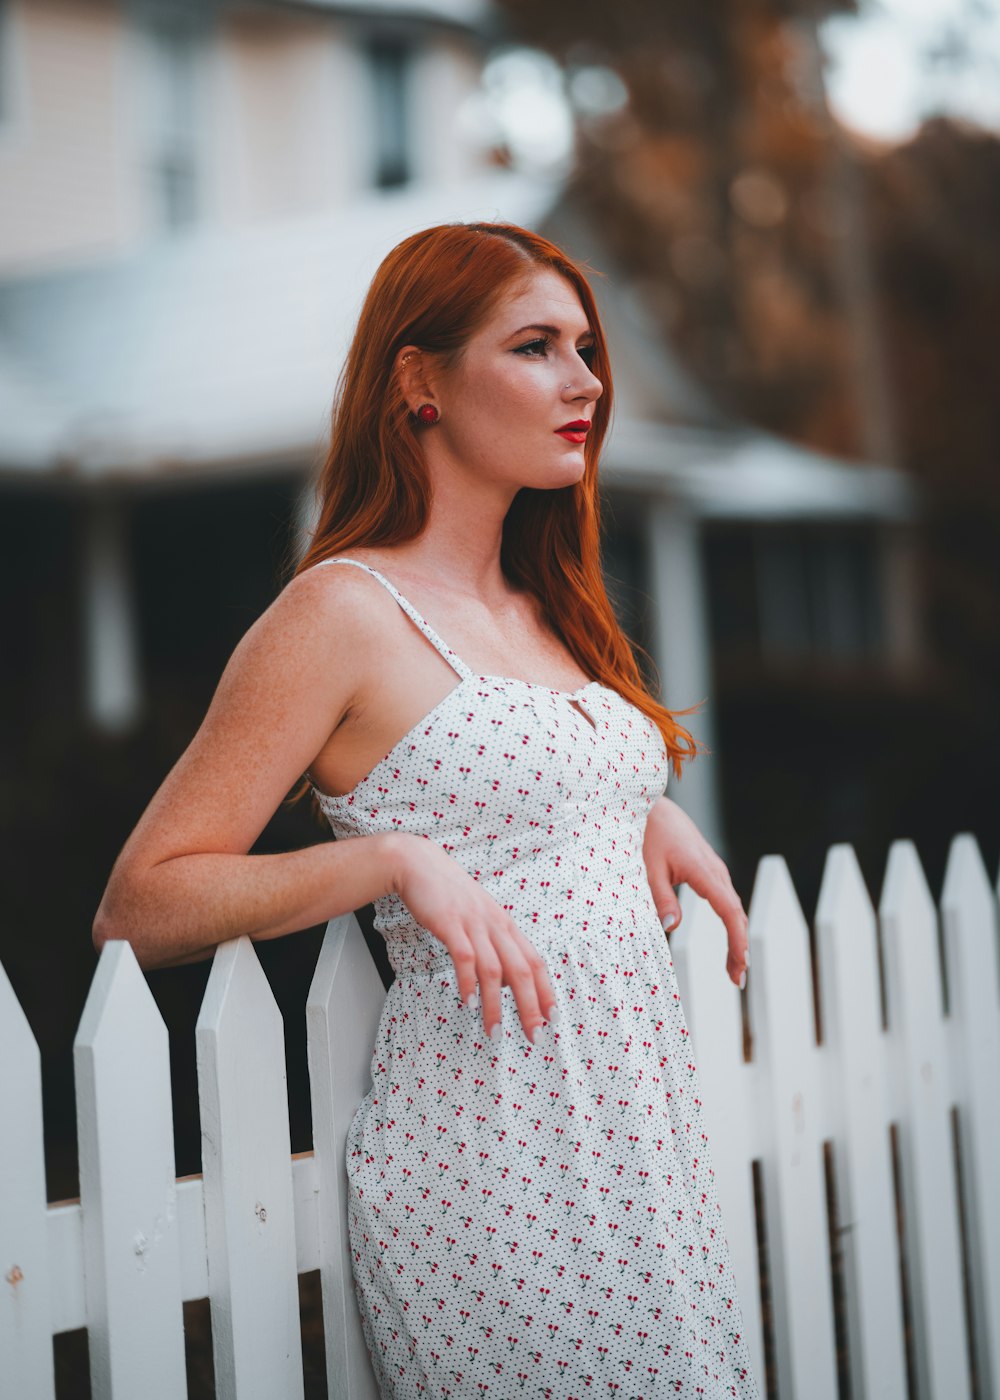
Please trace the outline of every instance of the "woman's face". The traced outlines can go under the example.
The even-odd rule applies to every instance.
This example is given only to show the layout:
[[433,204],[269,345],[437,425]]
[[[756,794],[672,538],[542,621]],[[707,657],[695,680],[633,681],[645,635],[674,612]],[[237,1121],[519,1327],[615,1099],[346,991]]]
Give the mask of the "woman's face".
[[575,287],[560,275],[548,269],[532,272],[525,284],[515,284],[488,321],[470,339],[459,367],[430,376],[429,382],[441,421],[420,431],[429,464],[447,463],[457,470],[471,471],[479,482],[493,481],[512,497],[522,486],[553,489],[577,482],[584,474],[586,431],[559,433],[569,423],[589,424],[604,386],[588,368],[593,356],[593,336]]

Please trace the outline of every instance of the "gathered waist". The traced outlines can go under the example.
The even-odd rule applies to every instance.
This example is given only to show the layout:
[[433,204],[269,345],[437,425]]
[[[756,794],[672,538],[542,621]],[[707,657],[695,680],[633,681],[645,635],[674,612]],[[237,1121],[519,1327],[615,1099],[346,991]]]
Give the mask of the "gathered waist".
[[[648,945],[650,941],[667,944],[651,895],[640,907],[631,906],[620,912],[586,920],[569,919],[547,921],[527,926],[523,922],[518,926],[550,966],[562,959],[587,950],[604,954],[635,953],[638,946]],[[376,905],[375,929],[385,940],[388,959],[396,978],[422,984],[442,983],[451,988],[457,988],[457,978],[452,957],[446,946],[423,926],[417,924],[408,913],[406,924],[384,922]]]

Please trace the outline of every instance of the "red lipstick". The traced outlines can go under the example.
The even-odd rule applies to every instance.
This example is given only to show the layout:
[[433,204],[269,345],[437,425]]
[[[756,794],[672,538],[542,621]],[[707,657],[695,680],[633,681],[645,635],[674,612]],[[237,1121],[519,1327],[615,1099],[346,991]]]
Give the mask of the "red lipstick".
[[590,425],[588,420],[573,420],[555,431],[569,441],[580,443],[585,442]]

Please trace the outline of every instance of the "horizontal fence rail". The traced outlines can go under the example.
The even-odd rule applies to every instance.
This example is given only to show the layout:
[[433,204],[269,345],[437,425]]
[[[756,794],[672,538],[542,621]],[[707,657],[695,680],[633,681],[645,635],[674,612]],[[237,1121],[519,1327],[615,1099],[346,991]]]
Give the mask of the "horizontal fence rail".
[[[869,897],[852,847],[841,843],[828,852],[812,938],[783,858],[767,857],[760,864],[749,909],[751,966],[744,994],[725,977],[726,930],[708,904],[683,888],[683,921],[670,943],[704,1098],[720,1200],[760,1391],[786,1400],[1000,1400],[1000,965],[997,900],[973,837],[953,839],[938,910],[911,842],[893,843],[877,909]],[[378,1400],[353,1291],[347,1235],[345,1144],[351,1120],[371,1084],[369,1066],[386,993],[355,919],[348,915],[328,925],[306,1007],[314,1149],[290,1154],[282,1019],[249,937],[218,947],[196,1028],[203,1173],[175,1179],[167,1032],[128,942],[108,942],[99,960],[74,1045],[81,1189],[80,1201],[46,1203],[39,1048],[1,967],[0,987],[0,1394],[55,1400],[52,1335],[86,1326],[94,1400],[178,1400],[186,1395],[182,1302],[210,1299],[216,1391],[221,1400],[295,1400],[304,1394],[297,1275],[320,1270],[329,1394],[337,1400]]]

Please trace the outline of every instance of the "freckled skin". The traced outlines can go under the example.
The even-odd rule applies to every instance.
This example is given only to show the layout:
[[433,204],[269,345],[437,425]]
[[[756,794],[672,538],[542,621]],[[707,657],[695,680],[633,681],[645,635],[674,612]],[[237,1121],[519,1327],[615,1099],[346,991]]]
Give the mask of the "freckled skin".
[[[520,933],[442,853],[429,856],[425,840],[381,835],[269,856],[247,854],[280,803],[306,772],[325,793],[346,792],[455,685],[455,676],[384,591],[360,570],[319,568],[295,578],[238,643],[199,731],[151,801],[116,862],[94,921],[94,943],[124,937],[145,968],[206,959],[220,942],[245,933],[255,939],[277,938],[365,905],[389,891],[422,899],[420,881],[432,882],[441,899],[425,906],[425,917],[461,931],[442,936],[461,970],[463,992],[509,980],[505,957],[516,962],[519,1007],[526,1033],[540,1023],[553,995],[543,967],[524,968],[531,951]],[[556,273],[537,270],[509,292],[468,343],[459,365],[448,373],[413,346],[401,347],[396,367],[411,410],[432,401],[442,414],[438,423],[418,430],[432,489],[426,528],[417,539],[389,549],[352,549],[352,556],[385,572],[476,672],[520,678],[570,692],[587,680],[565,646],[547,627],[533,599],[512,589],[500,566],[501,529],[512,499],[522,487],[557,489],[582,477],[585,449],[555,432],[566,422],[591,419],[603,386],[588,368],[590,329],[575,289]],[[685,880],[711,900],[728,926],[732,980],[743,965],[746,920],[723,865],[674,803],[662,798],[647,862],[660,910],[677,907],[672,885]],[[472,958],[464,931],[471,927],[479,954]],[[559,334],[520,329],[535,323],[553,326]]]
[[[480,510],[487,501],[494,506],[491,524],[500,524],[515,494],[522,486],[551,489],[576,483],[584,473],[584,446],[559,437],[554,431],[569,421],[590,420],[603,388],[582,357],[590,342],[587,320],[575,289],[560,276],[550,271],[534,274],[527,289],[503,300],[501,307],[468,344],[460,367],[448,377],[413,365],[411,407],[432,401],[441,411],[441,421],[422,435],[423,448],[435,485],[435,505],[442,490],[452,499],[466,492]],[[512,338],[510,333],[533,322],[558,326],[562,335],[548,345],[539,344],[540,331],[526,331]]]
[[[160,787],[118,858],[94,921],[95,947],[110,938],[127,938],[144,968],[208,958],[219,942],[246,932],[255,938],[273,938],[357,908],[396,885],[413,851],[391,837],[354,842],[349,852],[332,844],[269,857],[246,854],[300,776],[318,762],[317,779],[347,788],[448,688],[447,669],[378,587],[346,570],[320,569],[294,579],[238,644],[196,737]],[[574,289],[559,276],[538,272],[471,339],[461,366],[445,376],[418,357],[408,364],[407,379],[417,402],[438,402],[443,421],[423,437],[432,489],[429,525],[417,542],[396,551],[358,551],[358,557],[387,556],[403,581],[425,580],[429,612],[483,670],[514,672],[525,666],[558,687],[578,684],[577,668],[563,645],[544,627],[531,602],[511,591],[500,570],[499,545],[504,515],[521,486],[564,486],[583,474],[583,449],[553,431],[567,421],[590,417],[602,389],[576,348],[589,327]],[[510,334],[529,321],[565,326],[552,348],[531,345],[539,333]]]
[[[703,1127],[697,1077],[660,919],[676,905],[675,881],[707,895],[728,924],[732,969],[745,950],[746,919],[722,863],[663,790],[667,755],[658,731],[617,693],[592,684],[528,598],[512,589],[499,567],[503,519],[520,488],[556,489],[582,477],[585,451],[555,433],[567,421],[590,418],[603,387],[587,367],[584,311],[572,286],[548,271],[511,290],[447,375],[414,347],[399,376],[411,409],[435,402],[441,422],[419,432],[432,490],[428,524],[418,539],[390,549],[352,549],[349,556],[384,573],[427,620],[422,629],[363,568],[320,566],[294,579],[237,646],[197,735],[157,792],[118,859],[94,923],[95,943],[127,937],[147,968],[206,957],[228,937],[275,938],[375,902],[399,973],[382,1015],[379,1072],[351,1149],[351,1241],[355,1283],[391,1265],[392,1286],[367,1294],[363,1318],[372,1352],[403,1400],[426,1362],[445,1394],[470,1394],[471,1379],[510,1395],[545,1365],[545,1394],[578,1392],[609,1364],[673,1394],[756,1397]],[[246,854],[287,792],[306,771],[342,818],[344,839],[271,857]],[[444,706],[416,764],[390,772],[403,738],[456,689],[457,675],[468,689]],[[429,628],[464,662],[458,671],[427,641]],[[387,1311],[398,1299],[414,1305],[408,1327]],[[558,327],[558,335],[516,331],[534,321]],[[461,752],[453,729],[479,723]],[[417,1357],[417,1327],[436,1328]],[[366,817],[347,799],[363,793]]]

